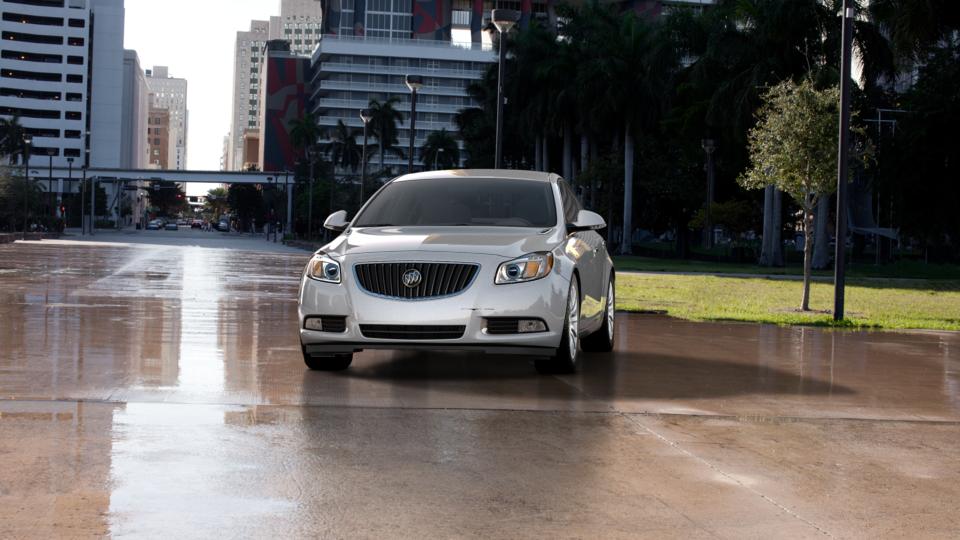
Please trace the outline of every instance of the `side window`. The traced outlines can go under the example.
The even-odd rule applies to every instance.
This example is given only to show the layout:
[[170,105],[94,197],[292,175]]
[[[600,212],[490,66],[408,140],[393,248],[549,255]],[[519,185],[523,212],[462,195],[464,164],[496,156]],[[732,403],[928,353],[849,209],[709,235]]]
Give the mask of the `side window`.
[[562,205],[563,207],[565,223],[571,223],[575,222],[581,209],[578,201],[573,191],[565,181],[561,180],[557,182],[560,189]]

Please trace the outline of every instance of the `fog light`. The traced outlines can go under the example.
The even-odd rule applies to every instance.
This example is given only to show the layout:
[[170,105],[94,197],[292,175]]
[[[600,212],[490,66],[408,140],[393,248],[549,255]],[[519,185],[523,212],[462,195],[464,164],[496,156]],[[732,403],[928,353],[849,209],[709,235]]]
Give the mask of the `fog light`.
[[318,317],[307,318],[304,324],[305,329],[310,330],[319,331],[323,331],[322,324],[322,319]]
[[518,332],[523,333],[543,332],[546,331],[546,326],[544,322],[539,320],[525,320],[521,319],[518,323]]

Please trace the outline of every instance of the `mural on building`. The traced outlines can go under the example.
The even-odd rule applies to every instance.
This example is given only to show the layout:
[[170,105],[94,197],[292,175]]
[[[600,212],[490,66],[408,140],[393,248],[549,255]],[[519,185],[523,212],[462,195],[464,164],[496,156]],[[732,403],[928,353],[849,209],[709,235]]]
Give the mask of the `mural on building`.
[[532,10],[532,0],[521,0],[521,4],[519,25],[522,30],[528,28],[530,23]]
[[417,39],[440,40],[448,41],[452,39],[451,1],[447,0],[414,0],[413,7],[413,37]]
[[263,135],[261,139],[262,170],[267,171],[293,170],[300,151],[292,144],[290,136],[290,126],[293,121],[303,117],[307,94],[305,80],[309,67],[309,58],[267,56],[266,83],[264,102],[264,112]]

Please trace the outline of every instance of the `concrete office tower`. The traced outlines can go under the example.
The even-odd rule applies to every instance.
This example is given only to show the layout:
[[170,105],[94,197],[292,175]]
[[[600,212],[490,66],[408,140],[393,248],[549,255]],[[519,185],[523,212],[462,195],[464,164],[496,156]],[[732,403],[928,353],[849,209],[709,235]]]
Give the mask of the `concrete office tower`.
[[187,170],[187,150],[189,119],[189,113],[187,108],[188,96],[188,84],[186,79],[171,77],[167,66],[156,66],[151,70],[147,70],[147,80],[151,93],[151,109],[166,109],[169,113],[170,124],[166,163],[171,170]]
[[121,125],[121,153],[119,166],[123,168],[141,169],[146,168],[148,156],[147,140],[148,132],[147,124],[150,100],[150,92],[136,52],[132,50],[125,50],[124,54],[122,103],[124,112]]
[[235,46],[233,98],[229,148],[224,170],[239,171],[243,169],[243,136],[247,129],[259,129],[260,109],[260,70],[262,66],[263,49],[269,37],[270,23],[266,21],[251,21],[250,30],[237,32]]
[[281,0],[281,8],[280,17],[270,17],[270,39],[281,39],[289,41],[291,45],[291,52],[295,55],[309,56],[319,41],[322,31],[322,4],[320,0]]
[[[394,96],[401,100],[396,107],[405,117],[399,127],[397,147],[405,153],[408,146],[411,94],[404,81],[406,74],[415,74],[424,76],[424,85],[418,94],[415,147],[419,149],[430,132],[444,128],[455,137],[459,134],[453,117],[462,109],[477,106],[467,93],[468,84],[481,78],[488,64],[496,61],[495,53],[489,46],[451,43],[411,39],[340,36],[328,34],[321,41],[312,58],[311,96],[308,110],[316,116],[321,128],[334,128],[339,119],[352,128],[363,129],[359,113],[373,98],[381,102]],[[387,151],[383,165],[397,172],[406,171],[406,160]],[[370,171],[379,170],[379,151],[374,149],[377,154],[370,160]],[[421,168],[421,164],[415,161],[415,168]]]

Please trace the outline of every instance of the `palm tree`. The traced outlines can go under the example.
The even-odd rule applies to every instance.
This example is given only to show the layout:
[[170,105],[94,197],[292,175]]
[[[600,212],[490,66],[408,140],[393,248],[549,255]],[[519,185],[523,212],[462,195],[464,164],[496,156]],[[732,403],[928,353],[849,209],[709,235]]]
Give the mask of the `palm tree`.
[[12,161],[14,156],[21,154],[24,150],[24,145],[23,138],[25,133],[17,115],[10,118],[0,118],[0,158],[7,157]]
[[455,138],[445,129],[432,132],[428,135],[424,144],[420,150],[420,161],[427,167],[432,167],[435,169],[449,169],[458,168],[460,161],[460,156],[459,147]]
[[403,151],[397,147],[398,139],[398,125],[403,119],[403,115],[394,107],[399,102],[399,98],[395,96],[381,102],[375,99],[371,99],[368,106],[372,113],[372,119],[370,123],[371,131],[379,147],[379,157],[381,173],[385,168],[384,159],[385,153],[390,152],[401,158],[405,157]]
[[316,146],[317,139],[320,135],[320,129],[315,116],[311,113],[307,113],[301,118],[292,120],[289,125],[290,136],[292,144],[300,150],[305,158],[309,148]]
[[361,133],[357,130],[348,128],[342,120],[338,120],[337,126],[329,132],[329,142],[321,146],[322,151],[328,154],[333,165],[345,169],[355,172],[360,164],[362,157],[362,145],[358,145],[355,138]]

